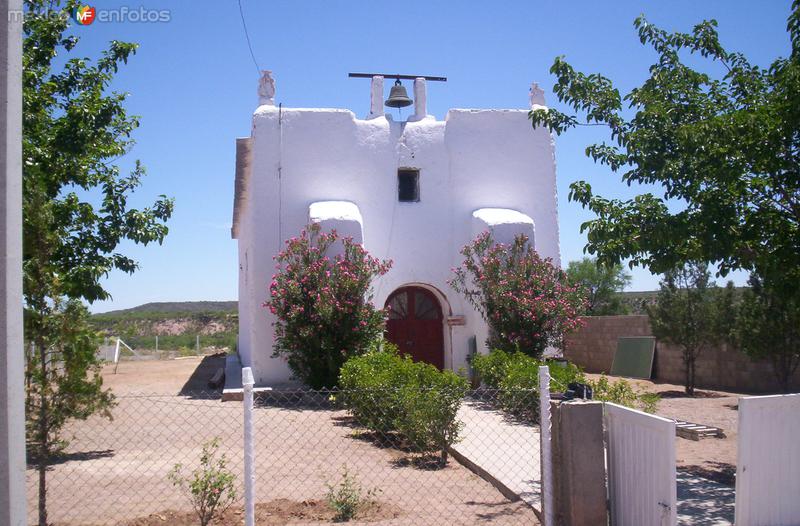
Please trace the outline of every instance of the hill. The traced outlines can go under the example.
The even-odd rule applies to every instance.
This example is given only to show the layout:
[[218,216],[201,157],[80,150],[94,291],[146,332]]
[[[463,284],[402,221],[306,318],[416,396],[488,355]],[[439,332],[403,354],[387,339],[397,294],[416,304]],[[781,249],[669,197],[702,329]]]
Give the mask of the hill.
[[188,302],[151,302],[127,309],[115,310],[96,314],[92,317],[100,318],[105,317],[126,317],[137,314],[152,314],[157,313],[161,314],[212,313],[218,312],[235,313],[238,307],[238,301],[193,301]]
[[231,350],[235,348],[238,332],[238,314],[236,301],[201,301],[197,302],[158,302],[144,304],[136,307],[96,314],[90,318],[95,329],[104,337],[119,337],[136,350],[154,350],[157,344],[159,350],[175,350],[184,353],[195,351],[199,342],[200,350]]

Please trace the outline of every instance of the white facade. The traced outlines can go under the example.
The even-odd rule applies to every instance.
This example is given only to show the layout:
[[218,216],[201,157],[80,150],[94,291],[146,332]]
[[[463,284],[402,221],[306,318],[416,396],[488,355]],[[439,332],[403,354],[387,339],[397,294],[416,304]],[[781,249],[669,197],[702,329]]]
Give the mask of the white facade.
[[[478,313],[446,283],[461,260],[460,249],[483,230],[492,229],[497,240],[509,242],[518,231],[528,234],[538,252],[560,265],[554,151],[551,135],[544,129],[533,129],[527,115],[530,108],[506,110],[451,109],[443,122],[425,114],[425,81],[415,80],[416,108],[408,122],[396,122],[383,111],[383,77],[373,77],[371,110],[366,119],[358,119],[351,110],[283,108],[274,105],[274,82],[266,71],[259,90],[261,104],[254,113],[251,137],[237,140],[236,192],[232,233],[239,246],[239,350],[242,364],[253,368],[257,385],[277,385],[291,378],[284,360],[272,358],[273,317],[263,305],[268,299],[268,285],[276,267],[273,259],[288,238],[297,235],[311,220],[360,240],[371,255],[393,261],[393,269],[374,283],[374,305],[382,307],[391,293],[402,286],[416,285],[434,292],[441,305],[445,368],[465,369],[470,337],[475,336],[479,350],[483,351],[488,329]],[[398,169],[419,169],[419,202],[400,202],[398,198]],[[531,89],[530,104],[543,105],[543,93],[534,85]]]

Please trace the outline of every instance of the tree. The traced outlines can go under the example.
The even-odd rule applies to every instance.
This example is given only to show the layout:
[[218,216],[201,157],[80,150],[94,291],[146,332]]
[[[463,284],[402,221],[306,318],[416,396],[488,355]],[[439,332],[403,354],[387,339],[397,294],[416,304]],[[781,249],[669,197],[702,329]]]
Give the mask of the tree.
[[585,307],[585,302],[579,287],[569,282],[565,273],[554,265],[549,258],[541,258],[528,242],[526,235],[518,235],[510,245],[495,243],[489,232],[484,232],[461,250],[464,260],[460,266],[454,269],[455,276],[449,281],[450,286],[465,297],[481,314],[489,326],[490,334],[487,344],[490,349],[500,349],[507,352],[519,351],[539,359],[548,345],[559,346],[564,335],[580,325],[579,315]]
[[621,291],[631,283],[631,276],[626,272],[621,264],[606,266],[600,265],[595,258],[584,257],[581,261],[571,261],[566,269],[567,276],[572,282],[582,287],[587,301],[586,314],[593,316],[627,314],[629,309],[623,302]]
[[[540,109],[530,112],[534,127],[543,125],[558,134],[579,125],[606,125],[612,141],[587,146],[586,155],[620,175],[623,183],[661,185],[663,194],[646,193],[629,200],[610,199],[594,194],[590,185],[583,181],[573,182],[569,197],[597,215],[580,228],[587,233],[586,250],[605,264],[616,264],[630,258],[630,265],[643,265],[659,273],[691,261],[705,261],[719,264],[721,276],[733,269],[747,269],[789,284],[800,280],[800,41],[800,0],[794,0],[788,22],[791,57],[777,59],[766,69],[753,65],[740,53],[725,51],[719,40],[716,20],[698,23],[691,33],[669,33],[638,17],[635,23],[641,43],[650,46],[658,56],[643,84],[622,97],[610,79],[598,74],[585,74],[577,71],[559,56],[550,70],[557,78],[554,91],[576,114]],[[692,63],[699,62],[692,54],[714,63],[708,71],[723,70],[720,76],[695,69],[683,62],[689,55]]]
[[[384,312],[372,304],[371,282],[374,278],[385,274],[391,267],[391,261],[381,261],[369,255],[363,247],[348,237],[342,238],[335,231],[323,232],[319,224],[314,223],[286,242],[286,249],[277,256],[278,270],[269,286],[271,299],[264,304],[276,316],[274,356],[286,356],[290,368],[297,377],[315,389],[336,387],[342,364],[350,357],[366,353],[382,336],[384,329]],[[341,253],[329,255],[341,247]]]
[[757,275],[752,275],[749,282],[750,288],[744,291],[738,307],[737,322],[733,332],[733,339],[740,349],[753,358],[758,359],[765,358],[771,360],[781,391],[789,392],[790,381],[800,365],[800,297],[796,295],[789,295],[775,289],[777,285]]
[[725,289],[721,290],[710,280],[710,274],[706,264],[694,262],[666,272],[660,284],[660,289],[654,305],[647,306],[653,333],[659,341],[673,344],[681,347],[685,373],[685,389],[688,396],[693,396],[695,387],[696,360],[704,350],[725,340],[730,330],[729,322],[732,318],[733,286],[730,282]]
[[[29,454],[37,463],[39,478],[39,525],[47,524],[46,477],[48,462],[64,448],[63,427],[69,420],[84,419],[97,411],[108,413],[114,399],[108,390],[103,389],[96,355],[97,341],[87,322],[88,312],[82,303],[110,297],[99,281],[113,269],[131,273],[138,267],[135,261],[116,251],[122,239],[137,243],[162,242],[167,232],[164,222],[172,214],[173,202],[162,195],[151,208],[130,209],[127,200],[139,184],[145,170],[138,161],[130,174],[124,177],[114,162],[129,152],[134,144],[131,134],[138,125],[138,118],[128,115],[123,105],[127,95],[108,90],[118,67],[134,53],[137,45],[114,41],[97,61],[72,56],[80,39],[69,33],[69,14],[79,3],[70,0],[63,5],[43,0],[25,0],[23,59],[23,282],[25,309],[26,373],[26,423]],[[57,69],[53,62],[65,55],[65,61]]]

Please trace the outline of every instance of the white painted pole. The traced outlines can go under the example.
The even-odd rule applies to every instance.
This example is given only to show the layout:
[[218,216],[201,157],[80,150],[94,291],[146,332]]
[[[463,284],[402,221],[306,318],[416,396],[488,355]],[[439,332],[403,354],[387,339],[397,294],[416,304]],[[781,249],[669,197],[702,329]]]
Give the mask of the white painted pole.
[[542,503],[543,509],[543,526],[555,526],[553,511],[553,490],[551,440],[550,386],[550,375],[548,366],[539,366],[539,373],[540,430],[540,452],[542,461],[541,472]]
[[115,362],[114,374],[116,374],[120,356],[120,343],[121,341],[118,337],[117,340],[114,355],[114,364]]
[[244,497],[245,503],[245,526],[254,526],[255,522],[254,513],[255,495],[254,482],[254,456],[253,433],[253,394],[254,378],[250,367],[244,367],[242,371],[244,418],[244,479],[245,493]]
[[0,236],[0,299],[0,427],[0,526],[23,526],[27,524],[26,513],[25,456],[24,373],[25,350],[23,341],[22,284],[22,36],[23,8],[21,0],[3,0],[0,4],[0,118]]
[[158,353],[158,335],[156,335],[155,338],[155,352]]
[[197,335],[196,336],[196,354],[199,354],[200,352],[200,338],[199,334]]

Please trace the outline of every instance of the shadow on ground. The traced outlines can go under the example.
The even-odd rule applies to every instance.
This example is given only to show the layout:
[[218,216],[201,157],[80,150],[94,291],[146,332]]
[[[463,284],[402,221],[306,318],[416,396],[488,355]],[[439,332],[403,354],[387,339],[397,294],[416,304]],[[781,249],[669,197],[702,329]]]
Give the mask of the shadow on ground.
[[734,487],[713,481],[682,470],[677,475],[678,524],[689,526],[729,526],[733,524],[734,516],[735,492]]
[[693,397],[689,395],[684,391],[676,390],[666,390],[658,393],[661,398],[696,398],[700,399],[705,398],[722,398],[728,396],[728,395],[710,391],[695,390]]
[[679,471],[686,473],[688,475],[708,479],[721,484],[733,487],[735,486],[735,480],[736,466],[730,463],[714,461],[707,461],[705,465],[689,465],[680,467]]
[[405,455],[391,460],[391,465],[396,468],[412,467],[424,471],[436,471],[447,468],[447,462],[443,463],[440,455],[435,453],[422,453],[414,449],[399,433],[391,431],[382,433],[366,429],[352,416],[333,416],[332,421],[334,426],[351,428],[353,432],[348,435],[349,438],[366,442],[380,449],[390,449]]
[[466,505],[477,506],[492,508],[498,508],[498,511],[493,510],[489,512],[477,513],[477,517],[482,522],[492,522],[499,518],[514,516],[518,511],[514,508],[510,508],[506,502],[497,503],[483,502],[467,501]]
[[254,402],[256,407],[265,407],[276,408],[289,411],[329,411],[342,409],[341,404],[336,402],[336,390],[313,390],[306,387],[293,387],[280,387],[265,391],[254,393]]
[[219,368],[225,368],[226,353],[219,353],[211,355],[205,356],[192,373],[179,392],[179,396],[186,396],[190,398],[200,399],[213,398],[218,397],[222,389],[221,387],[216,389],[209,388],[208,383]]
[[[113,457],[115,453],[113,449],[108,449],[104,450],[99,450],[87,451],[64,453],[52,456],[48,462],[48,470],[53,469],[53,466],[75,461],[85,461]],[[38,459],[35,455],[31,455],[27,460],[27,468],[37,468]]]

